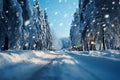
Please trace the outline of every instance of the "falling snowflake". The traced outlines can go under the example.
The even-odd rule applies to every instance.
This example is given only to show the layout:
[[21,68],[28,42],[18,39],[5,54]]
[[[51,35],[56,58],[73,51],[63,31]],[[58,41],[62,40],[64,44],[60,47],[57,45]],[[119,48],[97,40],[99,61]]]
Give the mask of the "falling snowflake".
[[60,23],[59,26],[62,27],[63,25],[63,23]]
[[97,23],[98,26],[100,23]]
[[112,10],[114,10],[114,7],[112,7]]
[[94,1],[90,0],[90,4],[91,3]]
[[116,25],[113,24],[110,26],[114,27]]
[[12,27],[8,27],[8,30],[12,29],[10,28]]
[[48,10],[47,6],[45,9],[46,10]]
[[107,28],[106,26],[104,29],[104,32]]
[[19,12],[16,12],[16,16],[19,17]]
[[89,32],[89,29],[87,29],[87,32]]
[[30,24],[30,20],[25,21],[25,24],[24,25],[26,26]]
[[51,28],[53,25],[53,23],[50,23]]
[[101,25],[104,27],[107,25],[105,24]]
[[63,2],[61,1],[63,0],[59,0],[59,3]]
[[29,43],[26,43],[25,46],[28,47],[29,45]]
[[17,23],[19,23],[18,19],[16,22]]
[[111,38],[112,39],[113,39],[112,35]]
[[113,4],[115,4],[114,0],[112,3]]
[[29,29],[32,30],[31,26]]
[[86,21],[84,21],[84,24],[86,24]]
[[35,49],[36,45],[36,44],[34,44],[33,46]]
[[66,3],[68,0],[65,0]]
[[103,17],[105,18],[109,18],[109,14],[107,14]]
[[32,36],[33,39],[35,39],[35,36]]
[[78,24],[73,25],[76,27],[77,25]]
[[100,9],[105,10],[105,8],[103,7]]
[[91,14],[94,14],[94,11],[92,11]]
[[55,12],[54,15],[58,15],[58,12]]
[[5,23],[9,22],[7,21],[6,19]]
[[25,2],[21,1],[22,4],[25,4],[23,3]]
[[73,16],[75,14],[73,13],[70,15]]
[[36,5],[35,8],[38,8],[39,6],[40,5]]
[[67,12],[66,14],[64,14],[63,18],[67,18],[68,16]]
[[7,9],[6,13],[10,12],[8,11]]
[[95,19],[91,22],[95,23],[96,20]]
[[99,12],[100,11],[95,12],[98,14]]
[[105,8],[107,10],[110,8]]
[[2,18],[3,19],[4,19],[3,15]]

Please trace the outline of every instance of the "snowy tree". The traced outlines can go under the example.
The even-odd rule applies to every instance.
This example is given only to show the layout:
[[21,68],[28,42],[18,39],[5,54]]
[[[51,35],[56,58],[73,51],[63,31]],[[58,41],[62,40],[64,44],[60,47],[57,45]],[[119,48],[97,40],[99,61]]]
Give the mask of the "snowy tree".
[[79,22],[80,23],[79,19],[80,21],[79,16],[79,14],[77,10],[76,11],[74,14],[74,21],[72,21],[70,32],[70,36],[72,48],[74,49],[76,47],[80,46],[81,42],[81,35],[79,27],[80,26]]
[[50,27],[48,22],[48,18],[45,10],[43,15],[43,13],[41,9],[40,10],[40,5],[38,1],[38,0],[35,1],[34,10],[33,8],[34,12],[34,24],[37,28],[38,30],[38,35],[39,33],[38,38],[39,39],[35,42],[38,44],[36,44],[38,48],[38,49],[42,50],[43,49],[51,49],[52,45],[52,37]]
[[[95,38],[95,48],[93,48],[98,50],[103,49],[119,49],[120,45],[119,45],[115,43],[119,43],[120,39],[119,35],[120,29],[119,22],[120,24],[120,17],[119,13],[120,9],[119,4],[119,0],[114,0],[108,1],[110,0],[105,1],[97,0],[79,0],[79,7],[77,13],[79,13],[77,17],[77,18],[74,15],[74,19],[71,24],[79,22],[77,23],[80,24],[76,26],[76,28],[73,26],[71,26],[70,37],[71,35],[71,43],[74,44],[72,43],[77,43],[78,45],[82,45],[83,49],[84,50],[88,50],[89,48],[89,42],[88,38],[90,33],[92,33]],[[78,42],[79,41],[82,43],[78,44]],[[80,37],[79,40],[76,38]],[[78,20],[74,20],[76,19],[79,18]],[[74,40],[73,38],[74,36]],[[76,12],[75,13],[76,15]],[[79,35],[80,34],[82,35]]]
[[50,48],[51,44],[52,46],[51,39],[52,41],[51,37],[49,24],[47,18],[46,12],[45,11],[45,16],[40,9],[38,0],[35,1],[35,5],[34,5],[32,10],[31,8],[33,7],[29,4],[29,0],[1,0],[0,3],[0,26],[1,24],[0,31],[0,50],[15,49],[20,50],[18,49],[29,50],[42,50],[43,48],[48,49],[48,44]]
[[41,12],[40,6],[38,0],[36,0],[35,3],[34,7],[33,7],[34,21],[34,27],[35,25],[38,31],[37,33],[38,35],[38,39],[34,42],[36,42],[36,48],[40,50],[41,50],[43,45],[42,42],[42,34],[43,36],[42,32],[43,20],[42,10]]
[[46,29],[46,48],[50,50],[52,49],[52,36],[50,26],[48,22],[48,17],[46,11],[44,11],[44,16]]
[[22,34],[22,39],[21,37],[22,41],[21,39],[22,43],[21,45],[22,45],[24,49],[34,49],[35,40],[37,40],[37,31],[36,27],[32,27],[34,26],[33,23],[33,15],[31,10],[31,6],[30,5],[29,0],[18,0],[22,8],[23,12],[22,14],[23,18]]
[[[1,9],[0,16],[1,27],[0,31],[1,29],[0,33],[1,31],[0,35],[1,34],[0,38],[1,38],[0,40],[3,40],[0,42],[3,42],[1,46],[0,44],[1,47],[3,47],[7,44],[8,44],[9,49],[20,49],[20,39],[19,41],[21,34],[22,20],[23,20],[22,17],[22,10],[20,6],[20,5],[17,0],[5,0],[0,2],[1,3],[1,7],[0,11]],[[8,41],[9,43],[6,43],[6,39],[10,41]]]
[[60,49],[69,49],[70,47],[70,39],[68,38],[63,38],[61,39],[60,39],[62,44],[62,48]]

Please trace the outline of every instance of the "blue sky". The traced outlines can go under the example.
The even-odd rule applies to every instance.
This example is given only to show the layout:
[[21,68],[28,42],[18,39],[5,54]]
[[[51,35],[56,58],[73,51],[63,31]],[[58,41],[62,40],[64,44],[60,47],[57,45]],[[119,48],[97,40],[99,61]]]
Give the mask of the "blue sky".
[[78,0],[39,0],[41,9],[46,10],[48,15],[48,19],[51,27],[56,36],[56,37],[60,38],[65,37],[69,37],[70,29],[70,25],[73,19],[73,15],[76,10],[76,9],[78,6]]

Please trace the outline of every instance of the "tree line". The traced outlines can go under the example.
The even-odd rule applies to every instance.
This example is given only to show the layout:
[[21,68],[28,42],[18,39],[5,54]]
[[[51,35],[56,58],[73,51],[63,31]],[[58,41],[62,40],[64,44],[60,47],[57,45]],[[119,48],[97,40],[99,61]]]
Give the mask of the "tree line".
[[93,50],[98,50],[115,49],[120,49],[120,16],[119,14],[120,10],[120,4],[119,0],[105,0],[107,1],[101,0],[79,0],[79,3],[78,8],[74,14],[74,20],[72,22],[70,31],[71,49],[74,50]]
[[14,50],[44,50],[48,49],[48,50],[52,49],[52,38],[50,26],[48,21],[48,17],[46,11],[41,9],[40,6],[39,1],[37,0],[34,1],[34,5],[32,6],[29,1],[30,0],[0,0],[0,50],[6,50],[10,49]]

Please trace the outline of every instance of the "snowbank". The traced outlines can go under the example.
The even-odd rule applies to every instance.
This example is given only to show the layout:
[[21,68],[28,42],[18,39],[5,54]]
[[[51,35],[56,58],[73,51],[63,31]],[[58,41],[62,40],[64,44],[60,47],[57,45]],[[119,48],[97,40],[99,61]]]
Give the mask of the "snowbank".
[[46,52],[44,51],[45,52],[41,51],[6,51],[4,52],[0,52],[0,80],[24,80],[22,79],[26,80],[29,76],[33,75],[31,74],[33,73],[47,64],[50,63],[51,60],[57,57],[56,56],[55,54],[51,55],[53,54],[48,54],[46,50]]
[[91,51],[87,52],[71,51],[10,51],[0,52],[0,80],[119,80],[120,78],[119,73],[120,75],[120,51],[112,50],[107,50],[105,51]]
[[103,50],[99,51],[70,51],[70,53],[78,54],[81,55],[88,56],[101,57],[112,59],[120,60],[120,50]]
[[[84,76],[82,76],[85,80],[119,80],[120,78],[119,74],[120,76],[120,51],[112,50],[108,50],[104,51],[98,51],[82,52],[74,52],[68,53],[76,60],[78,60],[76,61],[80,63],[75,64],[79,66],[80,69],[81,67],[83,72],[81,72],[81,76],[82,75],[84,74]],[[85,74],[87,76],[85,77]],[[88,77],[87,74],[89,75]]]

